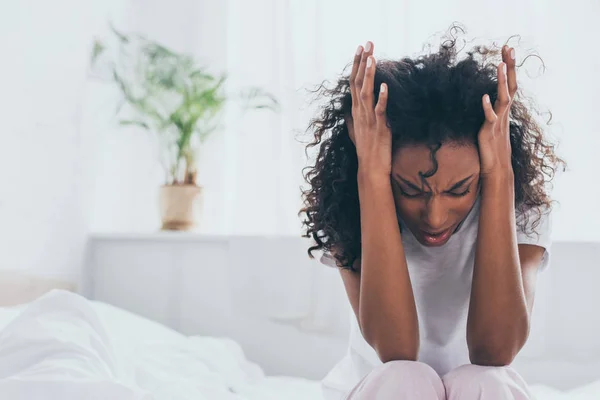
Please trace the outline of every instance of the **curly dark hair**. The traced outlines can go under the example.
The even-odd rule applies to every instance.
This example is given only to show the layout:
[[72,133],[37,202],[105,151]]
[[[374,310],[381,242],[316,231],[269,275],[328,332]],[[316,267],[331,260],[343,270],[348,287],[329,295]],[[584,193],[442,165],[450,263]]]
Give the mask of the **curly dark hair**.
[[[435,150],[448,141],[467,141],[476,144],[478,132],[485,119],[481,98],[487,92],[493,104],[497,96],[497,62],[501,60],[501,46],[474,46],[460,61],[457,31],[465,31],[454,24],[443,38],[439,51],[413,59],[406,57],[399,60],[378,60],[374,79],[375,103],[378,99],[380,83],[385,82],[389,89],[386,114],[392,137],[393,151],[406,144],[424,144],[430,147],[435,160]],[[298,214],[303,214],[304,237],[312,237],[315,243],[308,251],[310,258],[316,249],[332,253],[339,266],[351,269],[354,262],[360,255],[361,241],[360,218],[357,177],[358,163],[355,147],[349,136],[343,115],[351,115],[351,101],[349,75],[343,75],[332,88],[327,88],[323,82],[312,92],[327,100],[320,108],[318,117],[311,120],[308,129],[311,139],[306,147],[307,155],[310,148],[318,146],[318,153],[314,164],[304,168],[303,175],[309,187],[302,191],[304,206]],[[554,145],[548,141],[539,122],[534,118],[534,114],[541,115],[530,100],[518,89],[510,111],[510,137],[515,188],[515,207],[523,212],[534,208],[538,217],[531,226],[535,230],[544,209],[550,211],[552,202],[546,190],[558,167],[566,164],[554,153]],[[529,219],[525,214],[518,226],[525,230]]]

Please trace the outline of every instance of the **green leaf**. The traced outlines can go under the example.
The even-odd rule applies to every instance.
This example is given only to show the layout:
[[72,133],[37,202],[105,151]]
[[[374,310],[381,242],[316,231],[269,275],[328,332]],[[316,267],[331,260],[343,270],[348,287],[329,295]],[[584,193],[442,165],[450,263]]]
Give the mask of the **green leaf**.
[[91,59],[91,65],[95,64],[99,56],[104,52],[106,48],[104,44],[98,40],[96,39],[93,44]]
[[268,109],[276,112],[280,111],[280,104],[276,97],[270,93],[265,91],[261,88],[255,87],[250,87],[245,89],[241,92],[240,96],[243,101],[244,109]]
[[132,125],[137,126],[150,130],[150,128],[146,123],[142,121],[130,120],[120,120],[119,123],[123,126],[130,126]]
[[125,43],[129,43],[130,41],[129,37],[124,34],[120,33],[114,26],[111,21],[111,24],[110,22],[109,26],[111,30],[118,38],[121,42]]

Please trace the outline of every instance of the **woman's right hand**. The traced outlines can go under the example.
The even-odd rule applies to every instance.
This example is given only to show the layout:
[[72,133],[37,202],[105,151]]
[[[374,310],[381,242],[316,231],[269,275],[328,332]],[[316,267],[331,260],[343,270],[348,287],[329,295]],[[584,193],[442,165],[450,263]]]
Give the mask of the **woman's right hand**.
[[350,137],[356,148],[360,171],[369,175],[380,174],[387,176],[391,175],[391,129],[387,126],[386,109],[388,94],[387,84],[381,83],[379,97],[376,106],[374,102],[374,78],[376,66],[376,59],[372,56],[374,47],[372,42],[367,42],[366,48],[359,47],[355,56],[352,71],[350,77],[350,86],[352,101],[352,116],[346,115],[345,119]]

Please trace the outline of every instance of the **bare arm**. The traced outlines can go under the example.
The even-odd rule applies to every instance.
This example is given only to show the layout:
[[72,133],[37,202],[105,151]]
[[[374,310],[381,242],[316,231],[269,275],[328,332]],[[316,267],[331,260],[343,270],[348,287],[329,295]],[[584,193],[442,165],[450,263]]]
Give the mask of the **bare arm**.
[[416,308],[398,223],[390,180],[391,164],[391,134],[385,120],[385,103],[388,93],[380,92],[379,101],[374,108],[373,81],[375,66],[374,58],[370,68],[366,67],[367,58],[372,55],[372,44],[370,51],[356,56],[351,78],[353,104],[351,137],[356,146],[359,160],[358,185],[361,221],[361,245],[360,274],[349,271],[341,271],[345,286],[364,338],[376,351],[383,362],[394,360],[417,360],[419,346],[419,334]]
[[474,269],[467,328],[467,339],[471,362],[475,364],[490,365],[508,365],[525,342],[528,333],[529,319],[517,249],[514,210],[514,198],[513,189],[509,187],[509,177],[505,180],[487,180],[482,187],[482,198]]
[[504,48],[503,54],[508,74],[503,73],[501,64],[498,71],[498,99],[492,111],[491,104],[484,100],[486,120],[479,135],[479,141],[482,170],[482,195],[477,243],[467,330],[467,342],[472,363],[484,365],[509,365],[525,343],[529,333],[530,314],[533,304],[536,276],[544,251],[541,247],[529,245],[517,245],[515,214],[514,176],[510,162],[509,119],[510,104],[517,89],[513,58],[508,57],[510,49]]
[[402,243],[389,179],[381,180],[367,176],[359,176],[359,192],[361,219],[362,249],[362,264],[360,284],[359,317],[360,325],[365,337],[378,353],[382,361],[401,359],[416,360],[419,346],[419,334],[416,308],[404,251]]
[[542,260],[544,252],[544,248],[533,245],[516,245],[516,235],[514,215],[514,196],[509,184],[499,182],[494,184],[490,183],[482,196],[480,220],[480,232],[478,236],[469,314],[467,340],[472,363],[483,365],[509,365],[525,343],[529,334],[530,318],[534,300],[537,271]]

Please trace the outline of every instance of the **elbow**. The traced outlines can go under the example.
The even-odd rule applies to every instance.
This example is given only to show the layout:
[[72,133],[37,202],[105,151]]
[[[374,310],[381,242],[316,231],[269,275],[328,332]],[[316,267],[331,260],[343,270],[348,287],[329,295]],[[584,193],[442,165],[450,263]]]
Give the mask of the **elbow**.
[[366,334],[363,331],[363,336],[367,342],[375,351],[382,362],[385,363],[392,361],[416,361],[418,357],[419,345],[418,335],[406,335],[409,337],[399,338],[396,335],[391,337],[386,334],[382,335],[377,332],[370,332]]
[[[524,346],[529,334],[529,321],[525,318],[523,323],[518,326],[511,329],[497,330],[491,334],[487,332],[476,335],[474,334],[468,335],[467,339],[469,354],[469,359],[472,364],[484,366],[508,366],[513,362],[520,350]],[[503,332],[501,335],[497,332]]]
[[418,351],[411,349],[389,349],[375,348],[378,356],[382,363],[387,363],[393,361],[417,361],[418,355]]
[[501,367],[510,365],[513,361],[519,351],[514,349],[509,346],[502,347],[490,346],[478,346],[476,347],[469,347],[469,358],[471,363],[475,365]]
[[490,339],[469,344],[468,348],[469,352],[469,359],[472,364],[484,366],[507,366],[511,364],[527,340],[527,335],[516,335],[512,338],[504,338]]
[[393,322],[388,319],[374,318],[377,314],[369,313],[359,313],[358,320],[360,330],[362,335],[365,340],[375,351],[382,362],[385,363],[392,361],[417,361],[420,344],[418,322],[415,317],[414,322],[395,321]]

